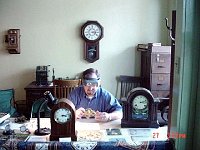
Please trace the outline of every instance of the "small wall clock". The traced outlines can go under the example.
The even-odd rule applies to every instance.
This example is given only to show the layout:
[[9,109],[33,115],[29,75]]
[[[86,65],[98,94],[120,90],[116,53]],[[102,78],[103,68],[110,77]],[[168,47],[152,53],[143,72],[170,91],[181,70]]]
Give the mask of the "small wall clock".
[[81,35],[85,43],[84,44],[84,57],[88,62],[92,63],[97,60],[99,59],[99,42],[103,37],[103,27],[96,21],[87,21],[86,24],[85,22],[81,28]]
[[134,88],[134,89],[130,91],[127,97],[127,101],[123,101],[123,106],[122,104],[123,110],[123,117],[121,121],[121,125],[122,127],[141,128],[147,128],[149,127],[154,128],[158,128],[159,126],[157,118],[157,105],[159,101],[160,100],[154,99],[154,98],[150,91],[144,88],[138,87],[139,88]]
[[50,140],[53,141],[59,141],[59,138],[71,137],[72,142],[77,140],[77,137],[75,129],[75,122],[76,118],[75,111],[75,107],[73,103],[69,100],[65,98],[63,98],[59,100],[57,104],[54,105],[51,111],[51,131]]

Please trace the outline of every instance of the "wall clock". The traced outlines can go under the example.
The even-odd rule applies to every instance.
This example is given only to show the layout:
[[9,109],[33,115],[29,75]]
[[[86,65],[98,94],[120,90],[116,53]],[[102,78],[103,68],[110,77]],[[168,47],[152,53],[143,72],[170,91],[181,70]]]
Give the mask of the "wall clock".
[[81,35],[84,41],[84,56],[85,60],[86,60],[91,63],[99,59],[99,42],[103,37],[103,27],[96,21],[87,21],[86,24],[85,22],[81,28]]
[[122,104],[123,102],[122,108],[123,106],[123,117],[121,121],[121,125],[122,127],[141,128],[147,128],[149,127],[154,128],[158,128],[159,126],[157,118],[157,107],[159,100],[154,98],[150,91],[144,88],[138,87],[139,88],[135,88],[130,91],[127,97],[127,101],[123,101]]
[[50,140],[53,141],[59,141],[59,138],[62,138],[71,137],[72,142],[77,140],[77,137],[75,129],[75,122],[76,118],[75,111],[75,107],[73,103],[69,100],[65,98],[63,98],[59,100],[57,104],[54,105],[51,111],[51,131]]

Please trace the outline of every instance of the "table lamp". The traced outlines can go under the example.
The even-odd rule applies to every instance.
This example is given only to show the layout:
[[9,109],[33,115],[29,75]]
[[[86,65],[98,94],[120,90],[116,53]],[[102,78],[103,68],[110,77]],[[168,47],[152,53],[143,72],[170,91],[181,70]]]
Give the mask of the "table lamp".
[[47,105],[47,108],[50,109],[54,106],[53,105],[57,103],[57,99],[55,99],[52,95],[50,91],[46,91],[44,94],[44,98],[42,100],[41,104],[40,104],[38,109],[37,112],[37,126],[38,128],[36,129],[34,134],[37,135],[46,135],[50,134],[50,129],[45,127],[46,128],[40,128],[40,114],[43,107],[43,106]]

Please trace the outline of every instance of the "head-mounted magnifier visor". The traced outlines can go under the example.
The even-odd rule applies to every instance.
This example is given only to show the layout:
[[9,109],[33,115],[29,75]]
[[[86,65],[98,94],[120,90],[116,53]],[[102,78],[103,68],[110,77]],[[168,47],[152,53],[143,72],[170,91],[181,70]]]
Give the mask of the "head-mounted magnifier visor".
[[98,86],[99,82],[99,79],[101,78],[88,78],[83,80],[83,85],[86,86]]

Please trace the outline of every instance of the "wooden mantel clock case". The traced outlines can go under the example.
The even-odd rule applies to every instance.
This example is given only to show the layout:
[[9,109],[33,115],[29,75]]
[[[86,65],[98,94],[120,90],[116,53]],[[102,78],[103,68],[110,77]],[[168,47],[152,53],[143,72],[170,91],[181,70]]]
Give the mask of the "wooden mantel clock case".
[[158,99],[154,99],[154,98],[150,91],[144,88],[138,87],[139,88],[135,88],[130,91],[127,97],[127,100],[122,102],[123,112],[123,117],[121,121],[121,127],[134,128],[158,128],[159,126],[157,118],[157,105],[159,101]]
[[71,141],[77,141],[77,136],[75,128],[75,122],[76,118],[75,111],[75,107],[73,103],[69,100],[65,98],[63,98],[59,100],[57,104],[55,104],[51,111],[51,130],[50,141],[59,141],[59,138],[71,137]]

